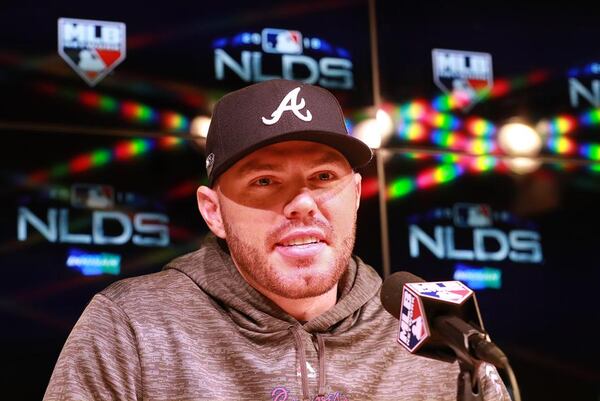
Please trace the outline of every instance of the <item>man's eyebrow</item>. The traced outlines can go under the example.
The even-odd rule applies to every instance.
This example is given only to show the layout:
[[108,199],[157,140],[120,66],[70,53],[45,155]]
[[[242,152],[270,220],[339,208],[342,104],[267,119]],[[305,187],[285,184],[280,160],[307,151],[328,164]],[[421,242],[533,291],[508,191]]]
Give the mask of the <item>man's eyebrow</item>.
[[246,163],[239,167],[238,172],[239,175],[243,175],[252,173],[252,172],[269,170],[274,171],[282,170],[278,165],[270,163],[260,163],[250,161]]
[[[254,160],[249,160],[238,167],[238,174],[240,176],[253,173],[259,171],[282,171],[282,165],[275,163],[262,162]],[[336,152],[328,151],[311,161],[312,166],[316,166],[330,164],[346,164],[346,160],[344,156]],[[306,151],[308,157],[314,152],[310,151]]]
[[344,162],[346,161],[345,157],[335,152],[326,152],[325,154],[318,158],[313,161],[314,166],[315,165],[326,164],[335,164],[340,163],[345,164]]

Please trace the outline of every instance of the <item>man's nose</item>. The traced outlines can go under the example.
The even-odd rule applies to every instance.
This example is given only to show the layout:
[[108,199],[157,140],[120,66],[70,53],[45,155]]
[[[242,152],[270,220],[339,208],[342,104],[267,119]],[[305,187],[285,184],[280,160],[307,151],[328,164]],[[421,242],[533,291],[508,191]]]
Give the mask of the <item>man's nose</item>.
[[313,217],[317,213],[318,208],[314,192],[307,188],[303,188],[284,206],[284,214],[287,218],[294,219],[303,218],[307,216]]

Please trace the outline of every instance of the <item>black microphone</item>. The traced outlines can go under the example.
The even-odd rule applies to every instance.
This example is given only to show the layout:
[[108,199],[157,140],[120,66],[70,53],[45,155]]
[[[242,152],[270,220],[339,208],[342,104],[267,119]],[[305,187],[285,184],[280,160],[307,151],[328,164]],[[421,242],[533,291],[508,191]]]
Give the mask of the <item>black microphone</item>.
[[397,272],[388,277],[383,284],[381,292],[381,301],[385,309],[400,321],[398,342],[410,352],[452,363],[457,358],[464,362],[472,363],[474,359],[490,363],[499,368],[505,368],[508,364],[507,357],[490,339],[484,328],[474,292],[460,281],[426,282],[419,277],[407,272]]

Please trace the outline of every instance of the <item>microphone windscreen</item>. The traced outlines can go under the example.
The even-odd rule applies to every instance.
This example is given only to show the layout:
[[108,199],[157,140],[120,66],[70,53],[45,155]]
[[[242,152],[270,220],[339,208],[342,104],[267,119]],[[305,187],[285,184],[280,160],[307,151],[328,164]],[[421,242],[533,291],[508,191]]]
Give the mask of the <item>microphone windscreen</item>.
[[399,319],[400,315],[403,287],[407,283],[425,282],[425,280],[415,275],[405,271],[401,271],[393,274],[384,280],[381,291],[380,298],[384,309],[397,319]]

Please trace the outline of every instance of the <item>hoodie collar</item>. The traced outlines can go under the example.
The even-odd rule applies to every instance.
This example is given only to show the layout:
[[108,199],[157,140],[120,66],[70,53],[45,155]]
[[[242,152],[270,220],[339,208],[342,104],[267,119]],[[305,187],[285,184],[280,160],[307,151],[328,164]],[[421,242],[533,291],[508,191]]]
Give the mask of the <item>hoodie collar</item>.
[[[208,235],[199,250],[174,260],[165,266],[163,270],[174,269],[186,275],[198,285],[202,290],[219,303],[237,324],[251,331],[265,333],[285,331],[292,325],[298,325],[298,321],[280,308],[273,302],[248,284],[236,268],[225,246],[221,245],[214,235]],[[378,274],[369,266],[365,264],[357,257],[352,257],[349,261],[347,271],[342,277],[338,286],[339,298],[334,307],[303,325],[304,330],[311,333],[322,332],[336,333],[346,331],[355,321],[361,307],[379,291],[381,280]]]

